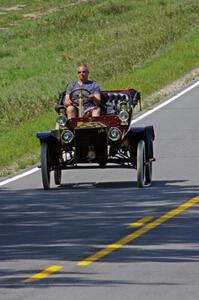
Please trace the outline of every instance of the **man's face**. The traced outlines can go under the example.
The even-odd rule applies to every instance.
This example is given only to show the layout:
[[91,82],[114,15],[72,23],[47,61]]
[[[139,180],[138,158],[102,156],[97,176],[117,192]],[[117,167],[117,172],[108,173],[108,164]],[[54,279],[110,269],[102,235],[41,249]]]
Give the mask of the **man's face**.
[[80,81],[84,82],[87,81],[88,77],[88,73],[90,73],[88,71],[85,67],[81,66],[80,67],[79,66],[77,70],[78,76]]

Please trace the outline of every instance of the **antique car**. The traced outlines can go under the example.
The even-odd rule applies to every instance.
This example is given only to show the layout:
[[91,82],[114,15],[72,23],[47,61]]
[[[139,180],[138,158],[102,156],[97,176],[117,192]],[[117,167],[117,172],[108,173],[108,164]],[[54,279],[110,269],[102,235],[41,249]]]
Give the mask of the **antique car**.
[[70,98],[73,102],[73,95],[78,93],[78,116],[69,120],[66,115],[66,109],[63,104],[65,93],[61,93],[58,99],[55,109],[58,115],[56,119],[56,123],[55,128],[50,131],[40,132],[36,133],[41,145],[41,171],[44,190],[50,188],[50,172],[54,171],[54,181],[56,185],[61,185],[62,170],[82,168],[129,168],[137,170],[137,186],[142,187],[150,185],[152,180],[152,162],[155,160],[153,152],[153,142],[155,138],[153,126],[137,127],[132,126],[133,110],[136,105],[141,104],[140,93],[133,89],[123,90],[107,90],[101,92],[101,112],[100,116],[94,117],[90,116],[84,109],[83,102],[87,100],[84,93],[89,91],[81,89],[71,91]]

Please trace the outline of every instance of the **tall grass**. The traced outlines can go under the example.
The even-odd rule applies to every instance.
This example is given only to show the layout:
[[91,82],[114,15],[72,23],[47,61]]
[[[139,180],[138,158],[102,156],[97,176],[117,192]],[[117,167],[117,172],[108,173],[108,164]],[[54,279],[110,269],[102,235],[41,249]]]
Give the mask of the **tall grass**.
[[[2,46],[0,52],[0,67],[1,71],[0,78],[1,85],[0,90],[0,128],[6,128],[17,126],[23,121],[33,119],[49,109],[53,104],[59,91],[65,88],[65,84],[76,76],[74,72],[76,64],[83,61],[88,62],[92,72],[91,76],[99,82],[102,87],[122,74],[128,73],[133,75],[135,71],[152,58],[161,54],[167,46],[171,44],[188,32],[198,22],[199,6],[197,1],[184,0],[176,1],[145,0],[137,1],[124,1],[93,1],[83,2],[76,7],[68,6],[72,1],[67,1],[62,9],[50,14],[46,13],[54,5],[59,8],[64,5],[64,1],[60,2],[56,1],[34,1],[35,5],[28,2],[23,10],[16,11],[14,15],[17,20],[16,26],[1,31],[0,41]],[[24,21],[23,17],[24,11],[43,13],[38,19]],[[10,13],[6,20],[10,22]],[[138,89],[143,87],[138,83]],[[9,2],[4,0],[4,5]],[[13,4],[18,2],[12,0]]]

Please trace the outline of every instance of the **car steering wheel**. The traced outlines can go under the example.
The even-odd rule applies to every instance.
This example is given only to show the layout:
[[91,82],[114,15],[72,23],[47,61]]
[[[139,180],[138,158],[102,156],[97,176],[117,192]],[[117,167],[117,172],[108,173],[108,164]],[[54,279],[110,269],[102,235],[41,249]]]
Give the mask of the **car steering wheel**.
[[84,91],[88,93],[89,96],[91,93],[92,92],[84,88],[78,88],[73,90],[72,90],[69,95],[69,98],[72,102],[73,100],[73,98],[72,97],[75,92],[79,91],[78,97],[77,101],[78,99],[78,111],[79,117],[82,117],[84,115],[83,108],[83,102],[87,100],[88,100],[88,96],[83,95],[82,91]]
[[[73,90],[72,90],[69,95],[69,99],[72,101],[73,101],[72,97],[75,92],[80,91],[79,95],[77,96],[79,97],[82,91],[86,91],[90,96],[91,93],[92,92],[84,88],[78,88]],[[85,101],[88,97],[82,94],[85,99],[86,97]]]

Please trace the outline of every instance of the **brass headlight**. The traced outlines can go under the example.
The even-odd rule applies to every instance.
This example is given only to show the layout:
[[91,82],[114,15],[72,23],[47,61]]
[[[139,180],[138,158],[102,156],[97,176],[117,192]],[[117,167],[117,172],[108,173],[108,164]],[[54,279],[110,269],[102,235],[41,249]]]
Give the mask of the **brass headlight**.
[[111,127],[108,132],[108,136],[110,140],[114,141],[118,141],[119,140],[121,136],[121,132],[119,128],[115,127]]
[[64,128],[66,126],[67,120],[66,116],[62,115],[58,116],[58,117],[56,121],[60,128]]
[[128,112],[124,110],[125,111],[120,111],[119,115],[118,116],[120,120],[122,123],[126,123],[128,121],[129,117],[129,113]]
[[64,130],[61,135],[61,138],[64,143],[68,144],[73,140],[74,136],[73,132],[72,132],[69,130]]

